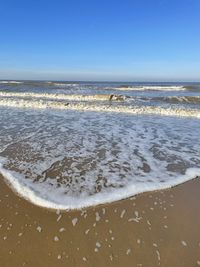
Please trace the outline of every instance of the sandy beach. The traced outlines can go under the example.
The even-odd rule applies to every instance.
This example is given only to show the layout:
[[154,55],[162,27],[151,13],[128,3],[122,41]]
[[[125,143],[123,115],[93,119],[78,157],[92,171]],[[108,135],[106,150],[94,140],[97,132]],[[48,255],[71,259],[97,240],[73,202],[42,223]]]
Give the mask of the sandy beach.
[[200,266],[200,233],[199,229],[200,221],[199,203],[200,197],[200,179],[198,178],[168,190],[145,193],[125,200],[80,211],[56,212],[37,207],[18,197],[10,190],[1,177],[0,218],[0,258],[1,266],[9,267],[20,266],[36,266],[40,267],[59,266],[143,266],[184,267]]

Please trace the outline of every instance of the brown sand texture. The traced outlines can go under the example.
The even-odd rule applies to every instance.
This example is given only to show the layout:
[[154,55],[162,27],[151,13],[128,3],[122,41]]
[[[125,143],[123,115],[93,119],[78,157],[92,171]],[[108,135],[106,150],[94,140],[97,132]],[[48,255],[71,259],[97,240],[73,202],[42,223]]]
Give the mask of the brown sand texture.
[[112,266],[129,267],[153,267],[157,266],[166,267],[189,267],[200,266],[200,179],[198,178],[168,190],[146,193],[121,201],[79,211],[70,211],[66,212],[52,211],[37,207],[20,198],[11,191],[0,176],[0,186],[1,190],[0,199],[0,267],[16,267],[20,266],[41,267],[79,267],[83,266],[98,267]]

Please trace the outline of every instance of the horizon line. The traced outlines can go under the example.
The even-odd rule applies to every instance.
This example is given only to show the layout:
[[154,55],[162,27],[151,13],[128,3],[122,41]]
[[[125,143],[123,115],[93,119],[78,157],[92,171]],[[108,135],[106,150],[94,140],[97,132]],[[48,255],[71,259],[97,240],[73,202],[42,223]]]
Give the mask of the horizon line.
[[0,81],[33,81],[50,82],[77,82],[79,83],[84,82],[88,82],[105,83],[200,83],[200,79],[199,81],[187,81],[181,80],[171,81],[161,80],[155,81],[157,80],[146,81],[142,80],[130,81],[122,81],[98,80],[64,80],[60,79],[56,80],[46,79],[4,79],[0,78]]

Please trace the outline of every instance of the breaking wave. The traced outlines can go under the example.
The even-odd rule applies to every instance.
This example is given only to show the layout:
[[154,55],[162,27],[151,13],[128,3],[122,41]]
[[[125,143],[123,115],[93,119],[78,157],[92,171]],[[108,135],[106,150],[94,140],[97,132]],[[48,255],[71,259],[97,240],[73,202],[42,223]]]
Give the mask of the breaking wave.
[[63,100],[76,101],[108,101],[106,100],[112,101],[122,101],[130,97],[121,95],[113,94],[105,94],[89,95],[65,94],[59,94],[39,93],[33,93],[19,92],[21,93],[15,92],[1,92],[0,90],[0,97],[7,97],[24,98],[49,99]]
[[114,105],[103,104],[99,105],[94,103],[88,104],[90,103],[72,102],[62,102],[46,100],[41,100],[43,99],[38,100],[30,99],[32,100],[22,99],[16,99],[2,98],[0,101],[0,106],[5,107],[27,108],[36,109],[49,109],[68,110],[87,111],[110,112],[119,113],[140,114],[149,114],[169,116],[191,117],[200,118],[200,111],[199,109],[169,106],[168,107],[156,106],[127,105],[122,106],[118,105]]

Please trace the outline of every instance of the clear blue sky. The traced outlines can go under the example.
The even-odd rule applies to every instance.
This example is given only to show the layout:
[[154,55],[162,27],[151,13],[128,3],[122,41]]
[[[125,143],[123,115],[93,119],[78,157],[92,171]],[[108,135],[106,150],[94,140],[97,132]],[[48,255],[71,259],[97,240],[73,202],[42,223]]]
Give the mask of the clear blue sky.
[[0,79],[41,79],[64,80],[115,80],[122,81],[151,80],[173,81],[177,80],[200,81],[200,0],[194,0],[100,0],[5,0],[1,0],[0,7]]

